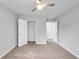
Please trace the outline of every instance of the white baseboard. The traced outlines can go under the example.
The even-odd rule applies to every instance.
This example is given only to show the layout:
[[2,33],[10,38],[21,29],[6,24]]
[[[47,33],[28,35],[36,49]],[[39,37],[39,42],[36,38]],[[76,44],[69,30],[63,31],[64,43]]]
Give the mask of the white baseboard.
[[47,42],[36,42],[36,44],[47,44]]
[[72,52],[72,51],[60,44],[57,44],[60,46],[65,49],[70,53],[79,59],[79,56]]
[[15,45],[13,46],[8,50],[0,56],[0,59],[3,57],[13,49],[18,45]]

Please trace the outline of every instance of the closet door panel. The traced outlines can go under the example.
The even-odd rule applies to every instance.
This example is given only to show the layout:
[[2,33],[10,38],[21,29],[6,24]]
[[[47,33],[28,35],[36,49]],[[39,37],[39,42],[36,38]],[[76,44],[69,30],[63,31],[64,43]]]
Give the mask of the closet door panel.
[[25,20],[19,19],[18,22],[18,47],[20,47],[26,44],[27,44],[27,21]]

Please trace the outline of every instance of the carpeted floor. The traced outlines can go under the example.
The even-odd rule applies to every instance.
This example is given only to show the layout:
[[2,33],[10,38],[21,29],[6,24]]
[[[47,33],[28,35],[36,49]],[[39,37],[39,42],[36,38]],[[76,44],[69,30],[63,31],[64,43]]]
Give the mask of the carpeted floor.
[[19,48],[16,47],[16,48],[12,50],[12,51],[2,58],[3,59],[78,59],[72,55],[65,50],[59,46],[53,43],[49,43],[45,45],[41,45],[29,44]]

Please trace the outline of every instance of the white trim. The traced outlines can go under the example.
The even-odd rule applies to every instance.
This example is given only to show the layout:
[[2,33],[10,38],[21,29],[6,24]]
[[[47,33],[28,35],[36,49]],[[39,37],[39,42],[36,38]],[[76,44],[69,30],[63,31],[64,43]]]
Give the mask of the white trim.
[[[35,23],[35,41],[36,43],[37,35],[37,24],[38,20],[25,20],[28,22],[34,21]],[[30,40],[26,40],[28,41]],[[27,32],[27,34],[28,34],[28,33]],[[29,42],[27,42],[27,43],[28,43]]]
[[37,27],[38,21],[36,21],[35,24],[35,44],[37,40]]
[[47,44],[47,42],[36,42],[36,44]]
[[28,21],[40,21],[38,20],[25,20]]
[[65,49],[70,53],[79,59],[79,56],[76,54],[72,52],[72,51],[60,44],[57,44],[60,46]]
[[13,49],[17,46],[17,44],[13,46],[8,50],[0,56],[1,59],[3,57],[7,54]]

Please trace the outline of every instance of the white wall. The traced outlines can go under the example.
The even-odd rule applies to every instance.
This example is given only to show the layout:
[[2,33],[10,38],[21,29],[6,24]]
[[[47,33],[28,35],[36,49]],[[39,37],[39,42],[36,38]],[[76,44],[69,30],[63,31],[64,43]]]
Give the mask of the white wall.
[[38,20],[37,23],[37,35],[36,39],[37,37],[36,44],[46,44],[47,43],[47,39],[46,28],[46,19],[42,18]]
[[16,46],[17,42],[17,22],[16,24],[17,17],[14,13],[7,8],[3,6],[0,4],[0,57],[2,57],[7,51],[8,53],[8,49],[9,50]]
[[79,57],[79,5],[77,6],[71,10],[64,14],[58,18],[59,22],[59,45],[61,45],[63,47],[76,56]]

